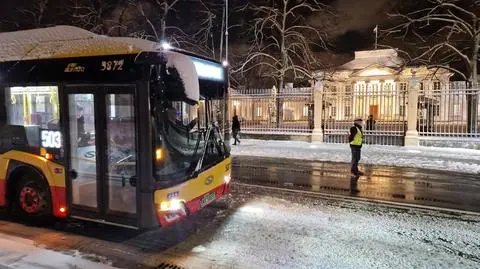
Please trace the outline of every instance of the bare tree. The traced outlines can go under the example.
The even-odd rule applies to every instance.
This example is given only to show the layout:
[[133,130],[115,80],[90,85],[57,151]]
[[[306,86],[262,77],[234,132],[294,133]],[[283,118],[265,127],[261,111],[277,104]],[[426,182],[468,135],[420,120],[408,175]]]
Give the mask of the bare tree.
[[[257,70],[262,67],[266,71],[264,75],[275,79],[278,84],[277,91],[281,91],[284,87],[285,79],[289,75],[295,79],[300,78],[312,79],[312,68],[318,64],[312,48],[315,46],[326,48],[325,36],[318,29],[308,25],[305,17],[315,12],[327,13],[327,7],[315,0],[277,0],[270,5],[256,6],[251,7],[255,17],[251,31],[253,36],[249,53],[244,61],[234,72],[247,72],[254,69]],[[282,118],[281,99],[277,97],[276,118],[277,126]]]
[[[414,43],[418,49],[417,55],[413,56],[411,60],[418,63],[425,65],[431,68],[444,68],[459,75],[466,81],[478,86],[478,69],[480,41],[480,1],[438,0],[428,0],[426,7],[406,14],[389,14],[392,18],[401,22],[393,27],[384,31],[388,35],[407,40]],[[478,115],[477,109],[478,105],[477,94],[472,93],[467,96],[468,110],[468,130],[471,132],[476,132],[477,119]],[[451,65],[457,63],[459,67]]]
[[34,2],[31,7],[21,8],[19,11],[24,14],[28,15],[32,20],[33,25],[36,29],[42,26],[44,19],[46,15],[49,2],[49,0],[37,0],[39,1],[34,1]]
[[72,0],[71,8],[73,9],[73,23],[86,30],[100,34],[108,34],[114,29],[108,29],[107,25],[109,25],[108,20],[111,10],[116,3],[112,0]]
[[[174,10],[174,6],[180,1],[178,0],[148,0],[142,1],[136,4],[141,14],[148,24],[155,36],[157,42],[166,41],[167,17],[170,12]],[[149,12],[145,12],[145,5],[153,9]]]

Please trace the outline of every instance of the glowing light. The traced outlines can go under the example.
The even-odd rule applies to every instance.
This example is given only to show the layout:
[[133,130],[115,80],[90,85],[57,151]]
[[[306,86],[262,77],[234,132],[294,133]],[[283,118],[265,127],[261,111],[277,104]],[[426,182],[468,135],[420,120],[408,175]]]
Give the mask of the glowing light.
[[367,70],[364,71],[360,73],[360,76],[376,76],[389,75],[393,74],[389,71],[384,69],[374,68],[373,69]]
[[54,159],[54,155],[50,153],[46,153],[45,155],[45,159],[49,160],[53,160]]
[[222,81],[225,79],[224,76],[224,71],[223,67],[219,64],[200,59],[192,57],[192,60],[195,66],[195,68],[197,72],[198,77],[201,78],[211,80]]
[[65,207],[61,207],[59,210],[60,213],[66,213],[66,208]]
[[175,210],[180,210],[182,208],[182,204],[180,200],[173,199],[172,201],[171,199],[170,206],[170,210],[177,211]]
[[172,48],[172,46],[167,42],[162,42],[161,45],[164,50],[168,50]]
[[224,178],[225,183],[228,184],[229,184],[231,180],[231,176],[229,175],[225,175]]
[[251,213],[262,213],[263,211],[263,209],[261,208],[249,206],[244,206],[240,208],[241,211]]
[[225,68],[226,67],[230,64],[225,60],[222,62],[222,64]]
[[169,203],[166,201],[162,202],[161,202],[160,206],[160,210],[163,211],[167,211],[169,208]]
[[173,199],[169,201],[165,201],[161,202],[160,207],[160,211],[177,211],[182,209],[183,207],[182,201],[181,200]]
[[156,152],[156,158],[157,162],[158,160],[162,160],[163,156],[163,154],[162,149],[157,149]]

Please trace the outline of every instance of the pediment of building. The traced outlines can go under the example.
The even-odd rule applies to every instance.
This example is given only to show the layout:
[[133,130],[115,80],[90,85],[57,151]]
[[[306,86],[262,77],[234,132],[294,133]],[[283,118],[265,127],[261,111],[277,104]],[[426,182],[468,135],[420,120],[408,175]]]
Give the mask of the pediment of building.
[[392,76],[397,74],[398,72],[394,69],[387,67],[379,65],[373,65],[354,72],[349,76],[352,77],[369,77],[388,76]]

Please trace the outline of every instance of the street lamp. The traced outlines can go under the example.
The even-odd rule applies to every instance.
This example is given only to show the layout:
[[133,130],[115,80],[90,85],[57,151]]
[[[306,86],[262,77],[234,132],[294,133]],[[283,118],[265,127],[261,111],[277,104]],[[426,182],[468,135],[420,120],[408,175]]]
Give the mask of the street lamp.
[[168,50],[172,48],[170,44],[168,42],[164,41],[161,43],[161,45],[164,50]]

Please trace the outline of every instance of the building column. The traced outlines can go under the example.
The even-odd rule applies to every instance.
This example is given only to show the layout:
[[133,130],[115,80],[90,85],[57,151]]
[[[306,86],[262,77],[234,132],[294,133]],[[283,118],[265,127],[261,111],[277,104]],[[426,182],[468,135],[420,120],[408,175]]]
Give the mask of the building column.
[[412,69],[412,76],[411,80],[409,84],[408,93],[407,118],[407,130],[405,138],[405,146],[419,146],[419,135],[417,130],[418,106],[418,98],[419,86],[416,76],[416,70]]
[[311,138],[311,142],[314,143],[323,143],[324,141],[322,125],[322,121],[323,101],[323,86],[324,88],[323,82],[319,81],[316,81],[314,87],[314,127]]

